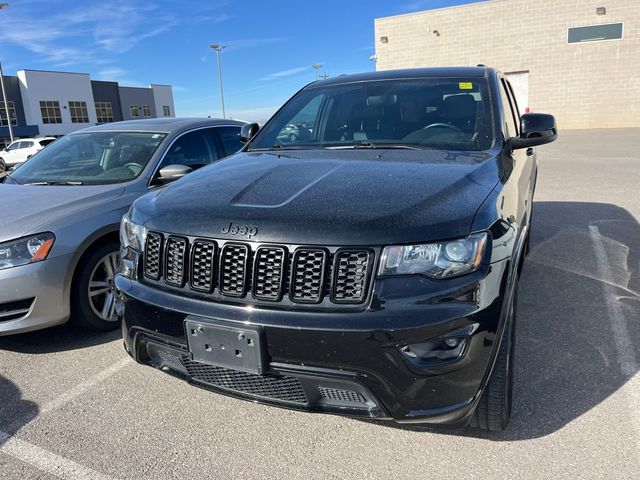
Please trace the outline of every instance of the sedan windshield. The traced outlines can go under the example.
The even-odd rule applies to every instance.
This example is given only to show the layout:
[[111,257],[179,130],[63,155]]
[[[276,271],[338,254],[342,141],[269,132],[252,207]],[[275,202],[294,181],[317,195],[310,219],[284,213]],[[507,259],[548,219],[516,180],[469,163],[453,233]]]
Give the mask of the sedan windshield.
[[487,84],[483,78],[428,78],[367,81],[330,85],[317,84],[306,88],[293,97],[265,126],[249,147],[249,151],[276,149],[321,148],[390,148],[409,149],[434,148],[450,150],[486,150],[494,144],[494,130]]
[[23,164],[10,175],[11,179],[20,184],[67,185],[100,185],[126,182],[137,178],[147,165],[160,144],[167,135],[163,133],[122,131],[118,132],[92,132],[71,134],[56,141]]

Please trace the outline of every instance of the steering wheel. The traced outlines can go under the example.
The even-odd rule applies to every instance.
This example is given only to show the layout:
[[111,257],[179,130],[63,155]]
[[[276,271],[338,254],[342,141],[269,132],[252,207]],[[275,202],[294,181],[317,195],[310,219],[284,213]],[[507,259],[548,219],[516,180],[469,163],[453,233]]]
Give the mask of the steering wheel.
[[425,130],[433,128],[447,128],[459,133],[464,133],[461,129],[456,126],[450,124],[444,123],[433,123],[423,128],[423,130]]
[[142,170],[143,166],[137,163],[133,162],[129,162],[122,166],[125,168],[128,168],[133,174],[137,176]]

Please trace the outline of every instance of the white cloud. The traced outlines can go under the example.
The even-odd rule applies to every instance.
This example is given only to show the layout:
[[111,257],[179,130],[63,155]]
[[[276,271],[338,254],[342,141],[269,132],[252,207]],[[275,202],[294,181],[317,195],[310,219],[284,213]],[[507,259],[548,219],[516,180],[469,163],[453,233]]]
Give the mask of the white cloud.
[[[105,58],[111,58],[115,55],[126,53],[140,43],[148,39],[162,34],[181,24],[196,22],[220,23],[229,19],[228,15],[207,9],[199,16],[184,18],[176,18],[169,9],[146,1],[113,0],[108,2],[96,0],[89,0],[70,6],[62,13],[50,15],[42,15],[31,10],[37,10],[37,6],[27,9],[9,9],[0,16],[1,43],[13,44],[31,51],[56,66],[84,63],[102,64],[109,63]],[[81,49],[75,45],[87,45]],[[21,24],[25,28],[15,28]]]
[[306,71],[311,71],[311,66],[303,66],[301,67],[297,67],[273,73],[266,76],[260,80],[271,80],[280,78],[294,75]]

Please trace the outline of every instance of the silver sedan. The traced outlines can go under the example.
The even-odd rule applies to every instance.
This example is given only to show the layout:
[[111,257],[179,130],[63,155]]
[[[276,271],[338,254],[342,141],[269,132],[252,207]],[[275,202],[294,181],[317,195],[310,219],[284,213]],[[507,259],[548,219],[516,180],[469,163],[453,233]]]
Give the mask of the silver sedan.
[[0,180],[0,335],[29,331],[65,323],[70,319],[83,326],[105,330],[119,327],[114,308],[114,275],[119,262],[119,222],[135,199],[151,190],[160,188],[194,170],[233,153],[241,147],[239,138],[242,123],[228,120],[174,119],[153,119],[113,123],[85,129],[63,137]]

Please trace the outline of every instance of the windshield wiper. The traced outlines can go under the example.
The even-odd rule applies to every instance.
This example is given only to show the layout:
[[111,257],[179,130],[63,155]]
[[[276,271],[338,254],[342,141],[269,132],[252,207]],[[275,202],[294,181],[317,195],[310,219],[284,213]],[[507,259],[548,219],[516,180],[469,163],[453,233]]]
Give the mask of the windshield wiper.
[[83,185],[83,182],[77,181],[41,181],[39,182],[33,182],[24,184],[24,185],[37,186],[45,185],[47,186],[54,185],[58,186],[59,185],[68,186],[78,186]]
[[279,145],[277,144],[270,147],[260,148],[254,148],[247,150],[249,152],[271,151],[276,150],[306,150],[315,148],[319,148],[317,146],[307,145]]
[[414,146],[398,144],[374,144],[370,142],[362,142],[362,143],[350,145],[344,145],[328,146],[323,148],[339,150],[346,149],[398,149],[419,150],[423,150],[424,148]]

